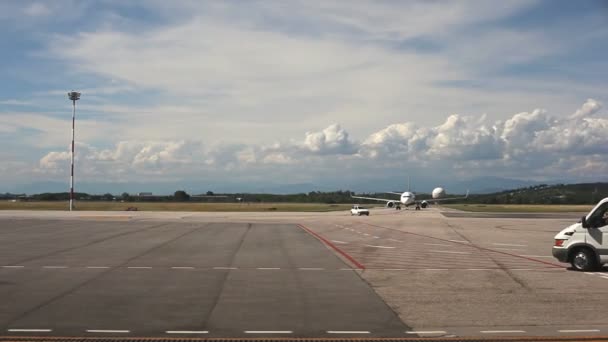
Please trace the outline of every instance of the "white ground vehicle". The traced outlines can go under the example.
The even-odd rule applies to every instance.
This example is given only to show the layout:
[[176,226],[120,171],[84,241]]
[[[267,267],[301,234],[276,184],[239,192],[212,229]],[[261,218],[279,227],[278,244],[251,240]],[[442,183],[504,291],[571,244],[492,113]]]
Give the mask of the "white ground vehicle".
[[598,268],[602,265],[608,263],[608,198],[604,198],[586,215],[582,217],[581,221],[570,226],[564,229],[555,236],[555,241],[552,253],[555,258],[562,262],[570,262],[573,268],[580,271],[590,271]]
[[351,209],[351,215],[357,215],[359,216],[364,215],[369,216],[369,210],[363,207],[361,207],[357,205],[353,205],[353,206]]

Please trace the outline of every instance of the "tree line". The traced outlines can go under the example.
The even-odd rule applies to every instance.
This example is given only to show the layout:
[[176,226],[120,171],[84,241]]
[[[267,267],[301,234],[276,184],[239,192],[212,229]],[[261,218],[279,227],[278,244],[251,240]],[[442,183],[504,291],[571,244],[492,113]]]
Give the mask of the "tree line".
[[[176,190],[173,195],[152,195],[141,196],[124,193],[117,195],[109,194],[90,194],[81,192],[75,193],[75,199],[83,201],[113,201],[136,202],[248,202],[252,203],[269,202],[308,203],[325,203],[330,204],[341,203],[380,204],[381,202],[350,198],[356,193],[348,190],[328,191],[330,192],[314,191],[306,193],[286,194],[251,193],[215,193],[211,191],[198,195],[192,195],[183,190]],[[488,204],[593,204],[603,198],[608,197],[608,183],[584,183],[582,184],[559,184],[553,185],[541,184],[533,186],[487,194],[471,194],[467,200],[461,200],[457,202]],[[61,192],[59,193],[44,193],[27,196],[18,196],[22,200],[47,201],[69,201],[69,192]],[[359,193],[358,196],[388,198],[398,200],[398,196],[381,193]],[[416,198],[423,199],[429,199],[431,195],[419,193]]]

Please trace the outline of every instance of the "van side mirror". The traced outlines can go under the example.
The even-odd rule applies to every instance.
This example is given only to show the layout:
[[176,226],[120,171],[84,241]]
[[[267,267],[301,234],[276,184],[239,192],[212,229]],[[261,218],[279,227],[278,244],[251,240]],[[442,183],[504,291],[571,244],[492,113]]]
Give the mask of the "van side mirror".
[[581,220],[581,224],[583,228],[590,228],[588,223],[586,219],[586,216],[583,216]]

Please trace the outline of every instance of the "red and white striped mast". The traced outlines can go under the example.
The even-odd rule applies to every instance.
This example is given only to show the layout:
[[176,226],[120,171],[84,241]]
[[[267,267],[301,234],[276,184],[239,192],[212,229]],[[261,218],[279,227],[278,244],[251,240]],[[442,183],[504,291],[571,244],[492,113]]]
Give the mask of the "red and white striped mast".
[[75,121],[76,101],[80,99],[80,93],[73,91],[68,93],[69,100],[72,100],[73,104],[72,127],[71,153],[71,165],[70,188],[70,193],[69,210],[71,211],[73,210],[74,190],[74,161],[75,139]]

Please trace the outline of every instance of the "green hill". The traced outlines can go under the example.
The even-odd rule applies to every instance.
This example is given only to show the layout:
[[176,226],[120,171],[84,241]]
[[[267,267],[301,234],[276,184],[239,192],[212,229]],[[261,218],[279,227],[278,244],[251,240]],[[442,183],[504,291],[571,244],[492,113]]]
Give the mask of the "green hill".
[[608,183],[583,183],[579,184],[564,184],[548,185],[544,184],[489,194],[477,195],[471,195],[467,202],[472,203],[497,204],[594,204],[604,197],[608,197]]

